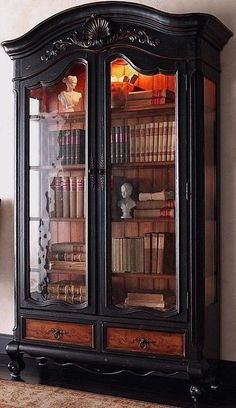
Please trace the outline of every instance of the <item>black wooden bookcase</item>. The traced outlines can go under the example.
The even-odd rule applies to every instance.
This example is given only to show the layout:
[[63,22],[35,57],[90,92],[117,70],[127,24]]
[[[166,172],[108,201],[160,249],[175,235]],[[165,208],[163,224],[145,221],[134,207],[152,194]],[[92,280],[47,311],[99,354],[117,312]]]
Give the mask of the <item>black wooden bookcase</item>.
[[[9,369],[13,379],[17,379],[24,366],[23,356],[27,355],[76,365],[111,374],[126,370],[139,373],[185,376],[191,380],[191,394],[195,401],[200,394],[202,383],[211,376],[219,355],[219,268],[220,262],[219,185],[219,96],[220,52],[232,34],[218,19],[206,14],[173,15],[136,4],[124,2],[100,2],[73,8],[48,19],[20,38],[3,42],[3,47],[14,62],[14,89],[16,97],[16,283],[14,340],[6,347],[10,358]],[[113,217],[115,192],[110,184],[124,180],[139,188],[138,193],[175,190],[175,217],[152,218],[138,215],[122,220],[120,214]],[[129,263],[135,258],[150,233],[152,250],[163,229],[165,236],[174,234],[175,271],[154,276],[139,269],[143,258],[130,268]],[[83,104],[77,109],[58,108],[58,95],[65,87],[62,78],[76,73],[79,82],[77,91],[83,95]],[[168,128],[166,140],[173,140],[173,127],[176,126],[174,159],[165,152],[161,158],[154,160],[155,150],[143,150],[142,144],[160,140],[161,126]],[[170,289],[174,294],[174,303],[167,308],[167,300],[158,306],[128,303],[133,294],[159,294],[161,299]],[[85,159],[73,157],[77,138],[85,138]],[[112,80],[114,95],[110,90],[112,69],[133,74],[128,78]],[[80,214],[81,209],[73,208],[73,196],[79,202],[80,191],[86,199],[84,215]],[[127,131],[131,141],[124,160],[121,145]],[[132,158],[132,128],[134,132],[136,145],[142,130],[144,135]],[[129,244],[135,248],[125,256],[117,246],[119,241],[126,252]],[[152,95],[151,104],[144,101],[144,95]],[[73,181],[80,185],[74,196]],[[131,92],[123,92],[128,81]],[[111,139],[111,132],[118,133],[117,139]],[[63,260],[58,260],[57,243]],[[137,101],[137,94],[142,96],[142,103]],[[123,264],[118,272],[116,262]],[[138,77],[138,86],[131,82]],[[129,102],[133,93],[136,102]],[[153,134],[156,122],[159,130]],[[155,250],[152,254],[153,265],[156,254]],[[71,139],[64,135],[69,130]],[[66,212],[70,204],[70,217]]]

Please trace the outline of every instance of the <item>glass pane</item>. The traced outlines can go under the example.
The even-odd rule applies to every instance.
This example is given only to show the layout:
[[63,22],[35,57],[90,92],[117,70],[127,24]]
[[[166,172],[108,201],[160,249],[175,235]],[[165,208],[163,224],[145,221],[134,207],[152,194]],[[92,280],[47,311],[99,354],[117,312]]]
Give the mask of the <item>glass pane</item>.
[[206,305],[208,305],[215,302],[216,298],[216,258],[216,215],[215,211],[216,205],[216,177],[215,154],[215,133],[216,125],[215,127],[216,117],[216,84],[205,78],[204,81],[204,146],[205,172],[205,299]]
[[111,207],[111,231],[112,239],[111,248],[112,304],[119,308],[149,308],[160,311],[175,310],[177,306],[176,279],[176,256],[175,215],[176,211],[175,182],[176,154],[175,156],[176,132],[175,106],[176,102],[176,74],[166,75],[159,73],[152,75],[145,75],[138,72],[124,59],[118,58],[110,63],[111,79],[111,184],[112,188]]
[[87,166],[85,153],[87,141],[85,124],[86,112],[86,72],[87,68],[85,64],[74,64],[58,82],[48,86],[42,86],[28,90],[29,104],[30,136],[30,207],[29,211],[30,235],[30,292],[33,299],[42,301],[47,300],[55,300],[72,304],[87,305],[87,288],[88,284],[86,250],[87,211],[86,207],[87,199],[85,191]]

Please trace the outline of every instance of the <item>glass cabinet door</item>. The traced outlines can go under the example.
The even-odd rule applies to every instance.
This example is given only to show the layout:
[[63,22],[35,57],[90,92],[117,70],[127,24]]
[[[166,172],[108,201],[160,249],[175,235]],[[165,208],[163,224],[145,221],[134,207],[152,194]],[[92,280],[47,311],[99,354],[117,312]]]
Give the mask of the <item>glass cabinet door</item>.
[[177,310],[176,247],[176,215],[178,208],[176,193],[176,98],[177,77],[176,73],[166,74],[158,72],[151,75],[145,75],[137,71],[123,58],[116,58],[110,62],[110,77],[111,123],[110,136],[111,190],[111,256],[111,301],[113,306],[120,309],[150,309],[161,312]]
[[30,251],[29,274],[30,297],[41,302],[50,300],[72,304],[86,306],[88,302],[87,295],[88,278],[87,273],[87,200],[86,186],[87,164],[86,156],[87,142],[86,113],[87,107],[86,83],[87,79],[87,65],[83,63],[76,63],[55,83],[28,89],[27,93],[29,102],[29,140],[30,144],[29,165],[30,200],[29,213],[29,246]]

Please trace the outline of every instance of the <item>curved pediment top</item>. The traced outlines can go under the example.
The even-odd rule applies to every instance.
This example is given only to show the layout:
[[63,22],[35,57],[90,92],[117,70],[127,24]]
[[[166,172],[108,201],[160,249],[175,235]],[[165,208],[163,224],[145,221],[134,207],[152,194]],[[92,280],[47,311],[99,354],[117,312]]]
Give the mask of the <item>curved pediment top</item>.
[[[97,2],[75,7],[61,12],[47,19],[28,32],[24,35],[16,39],[2,42],[2,46],[11,58],[15,59],[29,55],[48,44],[67,40],[65,35],[69,34],[70,41],[77,41],[77,45],[83,48],[106,46],[105,36],[112,37],[108,42],[123,40],[127,37],[131,42],[138,41],[141,43],[145,43],[153,47],[158,45],[158,32],[181,36],[188,35],[199,35],[204,38],[216,48],[220,50],[232,35],[231,31],[215,17],[208,14],[195,13],[187,14],[172,14],[157,10],[153,8],[129,2],[106,2]],[[122,28],[117,32],[110,33],[109,21],[122,25],[123,24],[134,26],[133,31],[127,30],[122,32]],[[103,20],[103,26],[95,27],[91,24],[94,16]],[[151,36],[145,29],[153,31]],[[104,42],[99,39],[100,34]],[[46,51],[50,54],[50,48]],[[87,26],[89,21],[90,27]],[[61,47],[63,50],[63,43]]]

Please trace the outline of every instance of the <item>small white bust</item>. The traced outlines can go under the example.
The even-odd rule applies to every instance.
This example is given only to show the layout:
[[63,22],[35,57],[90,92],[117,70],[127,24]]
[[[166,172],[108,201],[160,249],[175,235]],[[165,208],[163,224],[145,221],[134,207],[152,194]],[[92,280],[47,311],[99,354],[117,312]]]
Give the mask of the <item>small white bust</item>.
[[132,218],[130,213],[132,208],[134,208],[136,205],[135,200],[134,202],[130,196],[131,196],[133,189],[132,185],[128,183],[124,183],[121,187],[121,194],[123,198],[122,199],[118,201],[118,205],[121,209],[122,210],[122,214],[121,218]]
[[63,107],[63,111],[66,112],[73,112],[80,109],[78,107],[80,101],[82,97],[82,94],[74,90],[77,84],[77,78],[78,77],[69,75],[69,76],[64,78],[62,82],[66,84],[67,88],[67,90],[61,92],[58,96],[58,98],[61,103]]

